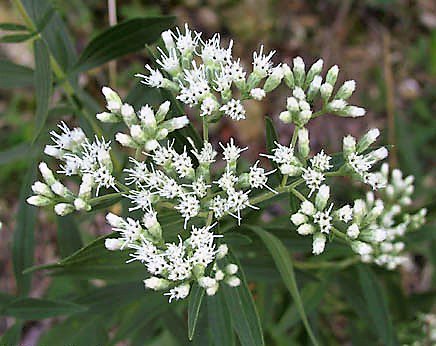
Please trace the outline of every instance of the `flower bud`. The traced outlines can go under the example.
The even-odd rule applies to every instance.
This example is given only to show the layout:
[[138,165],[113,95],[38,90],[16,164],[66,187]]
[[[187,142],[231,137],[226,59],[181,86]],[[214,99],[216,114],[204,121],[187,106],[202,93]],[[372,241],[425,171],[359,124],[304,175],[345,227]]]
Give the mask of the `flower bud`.
[[321,233],[316,233],[313,238],[312,249],[312,253],[316,255],[318,255],[324,252],[326,241],[326,236]]
[[68,189],[68,188],[58,181],[55,182],[55,183],[50,186],[52,191],[57,195],[64,198],[68,198],[72,196],[72,194]]
[[125,147],[136,148],[138,147],[138,145],[129,135],[122,133],[117,133],[115,136],[116,141],[120,143],[121,145]]
[[206,290],[206,294],[209,296],[211,296],[215,295],[219,287],[219,285],[217,282],[216,284],[212,286],[207,288]]
[[231,287],[237,287],[241,284],[241,280],[237,277],[235,276],[231,276],[229,277],[228,277],[224,280],[226,284],[230,286]]
[[130,134],[134,141],[138,143],[144,143],[147,138],[145,131],[144,131],[140,125],[132,125],[130,128]]
[[295,87],[293,90],[292,94],[296,99],[300,100],[304,100],[306,99],[306,95],[304,91],[301,87]]
[[228,246],[226,244],[222,244],[218,246],[216,257],[218,259],[222,259],[227,255],[228,251]]
[[363,219],[367,212],[366,205],[364,201],[360,199],[358,199],[354,201],[353,212],[354,218],[356,222],[356,223],[360,224],[361,220]]
[[61,216],[65,216],[73,212],[75,209],[73,205],[66,203],[59,203],[55,205],[54,210],[57,215]]
[[46,145],[44,149],[44,153],[47,155],[54,157],[58,159],[61,159],[65,153],[64,150],[60,149],[56,146],[52,145]]
[[346,106],[340,115],[343,116],[356,118],[357,117],[361,117],[365,115],[366,114],[366,110],[364,108],[350,105],[351,106]]
[[171,105],[170,101],[165,101],[165,102],[161,104],[157,112],[156,113],[156,121],[159,123],[163,121],[168,113]]
[[301,57],[297,57],[293,59],[293,74],[296,86],[302,86],[304,82],[305,76],[305,64],[302,58]]
[[332,85],[328,83],[325,83],[320,86],[320,90],[321,98],[323,99],[324,103],[327,103],[329,100],[331,96],[333,91],[333,87]]
[[347,100],[352,94],[355,90],[356,84],[354,80],[350,80],[345,82],[344,83],[339,89],[335,96],[336,99],[340,99]]
[[280,120],[286,124],[288,124],[292,123],[292,114],[288,111],[284,111],[280,113],[279,118]]
[[264,92],[270,92],[277,88],[281,82],[284,76],[284,72],[282,66],[277,66],[273,68],[271,73],[268,78],[267,78],[263,87]]
[[316,195],[315,202],[316,208],[319,210],[323,210],[325,207],[329,198],[330,194],[330,190],[329,186],[325,185],[322,185],[319,189]]
[[339,112],[343,110],[346,106],[347,104],[344,100],[338,99],[330,102],[326,105],[326,109],[331,112]]
[[40,207],[49,205],[52,203],[50,199],[46,197],[39,195],[35,195],[37,196],[32,196],[28,198],[26,200],[28,204]]
[[225,275],[223,271],[221,270],[217,270],[215,274],[215,280],[220,281],[224,279]]
[[305,84],[308,85],[314,80],[315,76],[319,75],[321,73],[323,66],[323,60],[321,59],[319,59],[312,65],[307,74],[306,81],[305,79]]
[[84,174],[82,177],[82,183],[80,184],[79,191],[79,197],[87,199],[89,198],[95,183],[92,174]]
[[[156,277],[151,277],[147,279],[146,279],[143,281],[146,288],[148,288],[156,291],[161,290],[167,289],[170,285],[170,281],[168,281],[168,280]],[[188,294],[189,292],[189,284],[188,286]]]
[[294,78],[293,74],[290,68],[287,64],[283,64],[282,67],[283,72],[284,76],[285,83],[290,89],[294,88],[295,85]]
[[31,188],[34,194],[35,193],[37,195],[41,195],[50,198],[54,197],[54,196],[49,186],[48,185],[38,181],[34,183]]
[[312,115],[312,111],[310,110],[302,110],[301,112],[297,113],[294,117],[294,121],[297,126],[301,127],[307,124],[307,122],[311,119]]
[[368,156],[377,161],[379,161],[385,159],[388,155],[388,150],[384,147],[382,147],[368,154]]
[[224,270],[227,274],[232,275],[236,274],[238,270],[238,266],[235,264],[228,264],[225,268],[225,270]]
[[146,152],[148,152],[152,151],[159,147],[159,144],[157,140],[149,140],[145,143],[144,148]]
[[300,111],[298,100],[294,97],[288,97],[287,100],[287,110],[292,114]]
[[301,213],[298,212],[292,215],[291,214],[291,219],[292,223],[296,226],[298,226],[308,221],[308,220],[307,216]]
[[306,200],[307,201],[303,201],[301,205],[301,211],[306,215],[311,216],[315,214],[316,210],[314,206],[311,202]]
[[343,138],[343,153],[345,157],[347,157],[351,154],[355,152],[356,152],[356,140],[353,136],[349,135]]
[[45,162],[41,162],[39,165],[39,169],[43,178],[47,185],[51,186],[52,185],[56,182],[56,180],[51,170],[50,170]]
[[298,149],[301,156],[306,159],[308,156],[310,152],[310,147],[309,134],[307,129],[305,128],[300,128],[298,132]]
[[353,251],[362,256],[370,255],[371,254],[373,250],[371,246],[366,243],[359,241],[354,241],[352,242],[351,243],[351,247]]
[[361,138],[357,144],[357,152],[360,153],[364,151],[370,147],[377,139],[380,134],[380,130],[378,129],[371,129]]
[[296,176],[300,174],[302,170],[301,167],[296,166],[291,164],[284,164],[279,167],[280,171],[283,175],[294,176]]
[[350,237],[352,239],[357,239],[357,236],[358,238],[360,232],[357,224],[354,223],[348,227],[347,232],[348,237]]
[[173,34],[171,30],[165,30],[167,31],[163,31],[161,34],[162,39],[165,45],[166,50],[169,51],[174,48],[176,47],[173,37]]
[[315,232],[315,228],[314,226],[310,224],[304,223],[299,226],[296,231],[297,231],[298,234],[303,235],[307,235],[312,234]]
[[315,76],[312,82],[310,83],[307,95],[307,98],[309,101],[314,99],[320,89],[322,81],[322,77],[320,76]]
[[124,227],[126,223],[125,223],[124,219],[112,213],[108,213],[106,216],[106,219],[107,221],[112,227],[117,228],[122,228]]
[[326,83],[331,84],[329,85],[334,86],[337,80],[339,69],[337,65],[333,65],[328,71],[326,77]]
[[74,204],[74,208],[78,211],[84,210],[87,211],[91,210],[91,205],[88,204],[84,199],[80,198],[76,198],[73,203]]
[[132,106],[128,104],[124,104],[121,108],[121,115],[125,124],[129,127],[133,125],[138,123],[138,120],[134,110]]
[[197,281],[200,287],[207,288],[214,286],[217,284],[216,280],[210,277],[204,276],[200,278]]
[[103,87],[102,89],[102,93],[103,93],[106,99],[107,104],[107,108],[112,112],[116,112],[115,113],[119,112],[122,105],[122,102],[118,94],[111,89],[107,87]]
[[106,123],[118,123],[120,120],[117,116],[116,114],[108,112],[104,112],[96,114],[96,118],[100,121]]
[[168,129],[169,132],[171,132],[175,130],[180,129],[184,127],[189,124],[189,120],[187,116],[179,116],[181,117],[176,117],[166,121],[162,124],[162,127]]
[[144,128],[148,130],[148,129],[153,130],[156,128],[156,121],[154,113],[150,106],[146,105],[141,108],[139,115],[142,124]]

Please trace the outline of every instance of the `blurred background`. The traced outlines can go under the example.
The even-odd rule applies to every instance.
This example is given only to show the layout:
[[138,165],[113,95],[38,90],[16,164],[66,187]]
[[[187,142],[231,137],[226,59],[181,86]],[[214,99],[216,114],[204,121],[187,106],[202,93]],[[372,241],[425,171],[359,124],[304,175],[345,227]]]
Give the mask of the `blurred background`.
[[[159,15],[174,15],[179,26],[186,22],[194,29],[203,32],[206,38],[219,31],[224,41],[234,39],[234,56],[240,56],[245,65],[249,67],[252,52],[262,43],[270,50],[276,50],[273,60],[289,62],[299,54],[309,65],[321,57],[325,66],[338,64],[341,69],[340,80],[355,79],[358,86],[351,103],[367,108],[368,113],[364,119],[351,119],[324,117],[314,120],[309,128],[314,151],[321,146],[331,153],[340,151],[341,139],[346,133],[358,136],[371,127],[379,127],[382,131],[382,143],[391,145],[390,164],[416,176],[416,208],[426,206],[434,209],[436,194],[436,2],[423,0],[410,1],[402,0],[301,0],[283,1],[279,0],[211,1],[189,0],[185,1],[99,0],[52,1],[66,24],[75,50],[80,52],[93,37],[111,25],[130,18]],[[22,145],[32,141],[34,128],[35,100],[33,87],[10,89],[7,80],[0,80],[0,219],[3,225],[0,235],[0,291],[15,293],[11,251],[12,234],[17,218],[18,195],[33,151]],[[212,129],[216,142],[235,136],[241,144],[252,146],[252,153],[264,150],[264,115],[272,116],[282,136],[290,135],[291,129],[276,121],[279,113],[284,109],[287,95],[285,89],[274,92],[264,103],[254,102],[247,105],[248,121],[236,123],[222,122]],[[127,56],[81,75],[79,85],[99,102],[102,110],[104,105],[100,92],[102,85],[110,85],[124,97],[137,82],[133,75],[142,71],[147,60],[146,51]],[[428,292],[431,288],[431,261],[436,262],[436,239],[433,235],[426,244],[427,250],[416,249],[414,269],[401,273],[405,292]],[[56,242],[56,220],[53,214],[38,213],[35,255],[35,264],[53,262],[59,257]],[[0,43],[0,58],[33,68],[34,60],[31,43]],[[2,0],[0,4],[0,22],[22,22],[20,15],[10,1]],[[86,221],[84,238],[107,232],[103,216],[98,214],[90,221]],[[32,345],[49,322],[44,321],[26,327],[23,345]],[[47,289],[51,280],[38,272],[33,277],[31,296],[41,296]],[[61,119],[71,123],[75,122],[74,114],[66,112],[49,118],[45,132]],[[6,319],[0,319],[0,335],[10,325]],[[61,92],[55,92],[51,102],[55,105],[62,97]],[[337,185],[338,193],[348,194]]]

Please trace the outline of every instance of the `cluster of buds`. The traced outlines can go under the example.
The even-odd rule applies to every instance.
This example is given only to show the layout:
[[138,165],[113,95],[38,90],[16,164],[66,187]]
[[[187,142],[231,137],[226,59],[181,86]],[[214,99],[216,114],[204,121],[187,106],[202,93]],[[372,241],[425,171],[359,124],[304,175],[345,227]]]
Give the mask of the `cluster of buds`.
[[[332,98],[335,85],[338,77],[339,69],[336,65],[330,68],[326,74],[324,83],[321,74],[323,67],[323,60],[320,59],[314,63],[306,73],[304,60],[300,57],[293,58],[293,65],[292,69],[286,64],[281,67],[284,72],[284,80],[286,84],[292,91],[292,96],[288,97],[287,101],[286,110],[281,113],[279,117],[284,123],[292,123],[299,127],[303,127],[313,118],[325,113],[330,113],[341,116],[348,117],[359,117],[365,115],[365,109],[347,104],[346,100],[350,98],[355,89],[355,81],[351,80],[344,82],[339,88]],[[318,99],[322,99],[322,108],[318,111],[314,111],[314,104]]]
[[[363,262],[372,262],[391,270],[406,262],[405,245],[403,238],[407,232],[412,231],[423,225],[425,221],[426,209],[422,209],[414,214],[405,213],[404,208],[410,204],[410,196],[413,191],[413,180],[410,176],[403,179],[400,170],[394,169],[391,174],[390,191],[388,196],[385,189],[380,191],[380,198],[376,198],[373,192],[368,192],[365,199],[355,199],[353,206],[345,205],[334,213],[335,218],[341,223],[340,228],[344,229],[354,252],[361,256]],[[383,164],[380,172],[387,180],[389,168],[387,164]],[[398,223],[397,218],[403,214],[403,220]],[[395,200],[391,199],[394,195],[403,197]]]
[[130,105],[126,103],[123,104],[118,94],[108,87],[104,87],[102,91],[106,99],[108,112],[99,113],[96,116],[100,121],[108,123],[117,123],[122,121],[129,128],[129,134],[117,133],[115,137],[118,142],[123,146],[138,149],[144,149],[148,152],[156,149],[159,145],[159,141],[167,138],[168,134],[184,127],[189,123],[188,117],[184,116],[177,117],[165,120],[170,108],[170,101],[162,103],[156,112],[148,105],[144,105],[139,112],[135,112],[134,108]]

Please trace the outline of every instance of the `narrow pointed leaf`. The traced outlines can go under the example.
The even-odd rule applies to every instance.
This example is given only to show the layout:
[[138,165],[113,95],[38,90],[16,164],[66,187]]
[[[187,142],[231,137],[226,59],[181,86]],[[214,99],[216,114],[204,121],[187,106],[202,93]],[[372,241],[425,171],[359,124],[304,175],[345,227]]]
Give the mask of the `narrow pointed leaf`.
[[135,52],[143,49],[146,44],[154,43],[160,36],[161,32],[169,28],[174,24],[174,17],[148,17],[146,18],[137,18],[126,21],[112,27],[106,30],[93,39],[83,51],[76,65],[75,71],[85,71],[103,64],[109,61],[120,57],[129,53]]
[[51,93],[52,81],[52,77],[50,63],[50,58],[47,46],[43,40],[37,40],[34,42],[35,64],[34,82],[35,86],[36,102],[35,130],[34,139],[35,141],[37,139],[46,122],[48,114],[48,110]]
[[189,340],[193,340],[195,332],[195,330],[198,320],[202,301],[204,296],[205,290],[197,284],[194,284],[192,288],[189,296],[188,311],[188,336]]
[[[233,328],[237,335],[242,346],[265,346],[264,338],[259,315],[251,293],[247,285],[241,266],[239,266],[239,276],[241,280],[241,285],[237,287],[229,287],[228,285],[224,284],[219,288],[223,290],[226,304],[232,318],[232,322]],[[236,259],[232,258],[232,262],[237,263]]]
[[235,341],[234,334],[232,328],[231,316],[225,303],[224,297],[222,291],[218,290],[217,294],[214,295],[207,298],[207,307],[209,326],[213,343],[216,346],[230,346],[235,345]]
[[21,295],[26,295],[30,288],[31,276],[27,274],[23,274],[23,270],[33,265],[34,247],[34,230],[36,218],[36,208],[27,204],[26,200],[32,193],[30,186],[35,181],[36,175],[36,168],[34,164],[31,164],[31,168],[29,170],[25,181],[21,189],[20,196],[20,200],[18,210],[16,217],[17,221],[13,236],[12,253],[14,271],[17,284],[18,292]]
[[15,324],[5,331],[3,335],[0,338],[0,345],[19,345],[21,337],[21,334],[23,326],[23,322],[21,321],[16,321]]
[[5,306],[0,312],[1,315],[9,316],[25,320],[37,320],[63,315],[68,315],[86,310],[83,306],[67,302],[32,298],[21,298],[23,299],[18,299]]
[[318,343],[311,328],[306,315],[302,301],[297,284],[291,258],[287,250],[281,241],[275,236],[258,227],[252,226],[248,227],[255,232],[261,239],[271,254],[279,272],[280,272],[284,283],[291,295],[294,301],[301,318],[311,340],[314,345],[318,345]]
[[381,340],[384,345],[398,345],[397,337],[396,336],[389,313],[387,303],[381,286],[373,272],[367,266],[361,265],[358,268],[359,283],[365,300],[366,305],[365,306],[372,321],[375,329]]
[[30,86],[34,84],[33,74],[33,70],[27,67],[15,64],[7,60],[0,60],[0,88],[6,89],[10,89]]
[[0,23],[0,30],[11,31],[27,31],[28,29],[27,27],[21,24],[13,23]]
[[60,253],[62,258],[69,256],[81,248],[83,245],[79,231],[76,224],[75,219],[72,215],[70,215],[63,217],[57,217],[57,240]]

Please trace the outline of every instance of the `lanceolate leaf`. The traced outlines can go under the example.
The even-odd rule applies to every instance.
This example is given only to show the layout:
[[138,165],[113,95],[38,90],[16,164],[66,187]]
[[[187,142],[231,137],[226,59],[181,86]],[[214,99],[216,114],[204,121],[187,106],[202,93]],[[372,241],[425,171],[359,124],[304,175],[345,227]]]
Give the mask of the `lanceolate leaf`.
[[37,320],[62,315],[67,315],[83,311],[86,309],[82,306],[68,302],[31,298],[22,298],[12,302],[0,310],[0,314],[26,320]]
[[57,240],[60,253],[62,258],[64,258],[72,254],[81,248],[83,244],[81,238],[77,225],[75,221],[74,216],[69,215],[64,217],[57,217]]
[[213,343],[216,346],[230,346],[235,345],[235,341],[234,334],[232,328],[231,316],[225,302],[222,290],[218,290],[218,292],[213,296],[207,297],[207,307],[209,326]]
[[383,344],[384,345],[398,345],[397,337],[396,336],[389,313],[387,304],[382,288],[373,272],[367,266],[361,265],[358,268],[358,273],[360,285],[366,304],[366,308],[370,317],[373,321],[373,325]]
[[31,184],[35,181],[36,175],[36,165],[32,164],[21,189],[19,206],[16,218],[16,225],[13,236],[12,253],[14,270],[19,294],[23,295],[27,294],[30,288],[31,278],[29,274],[23,274],[23,270],[33,265],[34,245],[34,231],[36,215],[36,208],[27,204],[26,200],[31,194]]
[[106,30],[92,40],[82,53],[75,67],[75,71],[86,71],[129,53],[135,52],[143,49],[146,44],[150,44],[154,42],[160,37],[160,33],[173,25],[174,21],[174,17],[149,17],[147,18],[138,18],[129,20],[112,27]]
[[27,27],[21,24],[13,23],[0,23],[0,30],[11,31],[27,31],[28,29]]
[[0,60],[0,87],[5,89],[23,87],[29,86],[33,85],[34,80],[33,77],[33,70],[27,67],[15,64],[7,60]]
[[296,306],[305,327],[313,344],[318,346],[318,343],[310,326],[307,318],[301,298],[296,281],[292,262],[289,253],[281,241],[275,236],[258,227],[252,226],[248,227],[257,234],[258,234],[270,252],[286,286],[294,300]]
[[[223,290],[226,304],[232,318],[232,322],[233,328],[237,335],[242,346],[261,346],[265,345],[260,319],[252,296],[245,279],[241,266],[239,266],[239,276],[241,280],[241,285],[237,287],[230,287],[224,284],[219,288]],[[231,262],[237,262],[234,258]]]
[[36,140],[44,127],[48,113],[48,108],[51,94],[52,78],[49,53],[45,42],[41,40],[37,40],[34,42],[35,64],[35,70],[34,79],[36,99],[36,106],[35,127],[34,140]]
[[195,329],[198,321],[200,310],[201,304],[204,296],[205,290],[197,284],[193,284],[189,297],[188,310],[188,337],[191,341],[194,337]]
[[0,338],[0,345],[19,345],[20,341],[21,333],[23,325],[23,322],[19,321],[16,321],[14,325],[13,325],[8,329],[5,332]]

